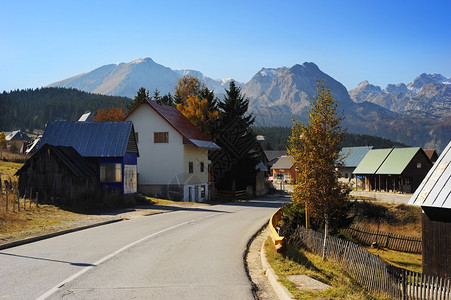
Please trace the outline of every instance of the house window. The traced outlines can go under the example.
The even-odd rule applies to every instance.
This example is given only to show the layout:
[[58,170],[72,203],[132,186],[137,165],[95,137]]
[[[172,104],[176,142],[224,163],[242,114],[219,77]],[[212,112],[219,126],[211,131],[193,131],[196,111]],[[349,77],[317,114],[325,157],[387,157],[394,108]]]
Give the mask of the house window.
[[168,143],[168,132],[154,132],[154,143]]
[[121,182],[122,180],[122,164],[120,163],[103,163],[101,164],[100,165],[100,182]]
[[420,169],[422,166],[421,162],[418,162],[417,165],[417,169]]
[[204,162],[200,162],[200,172],[204,172]]
[[193,173],[193,162],[189,162],[189,173]]

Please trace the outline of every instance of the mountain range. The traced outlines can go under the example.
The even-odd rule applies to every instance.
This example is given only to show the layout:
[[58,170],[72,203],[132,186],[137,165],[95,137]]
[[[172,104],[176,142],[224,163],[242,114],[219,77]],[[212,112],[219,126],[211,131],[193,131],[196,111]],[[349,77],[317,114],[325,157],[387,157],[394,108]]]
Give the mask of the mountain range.
[[[331,91],[338,104],[338,109],[344,113],[343,126],[347,127],[349,132],[376,135],[406,144],[442,150],[451,139],[451,114],[450,79],[438,74],[431,75],[422,74],[409,84],[389,84],[384,90],[365,81],[359,84],[356,88],[349,91],[339,82],[323,72],[314,63],[306,62],[301,65],[297,64],[289,68],[262,68],[246,83],[238,83],[245,95],[250,98],[250,110],[256,117],[256,125],[265,126],[292,126],[292,119],[307,123],[310,101],[316,93],[317,80],[322,80]],[[150,91],[157,89],[163,94],[172,93],[179,78],[186,74],[196,76],[221,99],[231,79],[212,79],[195,70],[174,70],[158,64],[148,57],[127,63],[105,65],[90,72],[81,74],[49,85],[49,87],[59,87],[74,88],[88,92],[133,98],[140,87],[144,87]]]

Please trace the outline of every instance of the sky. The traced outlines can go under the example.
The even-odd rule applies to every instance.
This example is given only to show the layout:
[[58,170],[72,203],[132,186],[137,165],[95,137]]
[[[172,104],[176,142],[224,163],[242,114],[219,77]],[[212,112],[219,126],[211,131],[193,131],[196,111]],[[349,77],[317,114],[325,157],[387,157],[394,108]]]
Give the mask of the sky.
[[320,69],[340,82],[349,90],[355,88],[363,79],[383,88],[390,83],[411,82],[422,73],[432,74],[438,73],[451,78],[451,1],[383,0],[252,1],[241,0],[213,1],[191,0],[187,1],[89,0],[63,1],[37,0],[0,0],[0,91],[43,87],[54,82],[87,72],[107,64],[133,61],[139,58],[150,57],[156,62],[172,69],[194,69],[213,79],[230,78],[246,83],[262,68],[290,67],[307,62],[314,62]]

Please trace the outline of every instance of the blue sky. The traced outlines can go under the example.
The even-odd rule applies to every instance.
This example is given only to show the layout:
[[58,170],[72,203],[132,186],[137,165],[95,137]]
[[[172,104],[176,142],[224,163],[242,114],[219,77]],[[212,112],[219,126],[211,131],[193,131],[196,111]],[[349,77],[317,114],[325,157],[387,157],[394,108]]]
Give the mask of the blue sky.
[[359,82],[366,80],[383,88],[389,83],[409,82],[422,73],[438,73],[451,78],[451,1],[387,1],[383,0],[335,1],[212,1],[133,1],[98,0],[56,1],[0,1],[0,91],[40,87],[111,63],[128,62],[144,57],[150,57],[156,62],[173,69],[195,69],[214,79],[230,77],[245,83],[263,67],[273,68],[313,61],[323,71],[342,83],[349,89],[355,88]]

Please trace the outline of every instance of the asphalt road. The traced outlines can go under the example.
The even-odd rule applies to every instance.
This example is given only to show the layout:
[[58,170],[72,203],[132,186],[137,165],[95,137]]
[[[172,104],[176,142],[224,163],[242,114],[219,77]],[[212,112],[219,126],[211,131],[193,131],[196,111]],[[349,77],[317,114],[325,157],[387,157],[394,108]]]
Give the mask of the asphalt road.
[[248,241],[264,224],[282,203],[283,198],[267,198],[259,200],[180,210],[175,212],[142,217],[80,231],[25,245],[0,251],[0,299],[205,299],[254,299],[251,284],[244,269],[243,256]]

